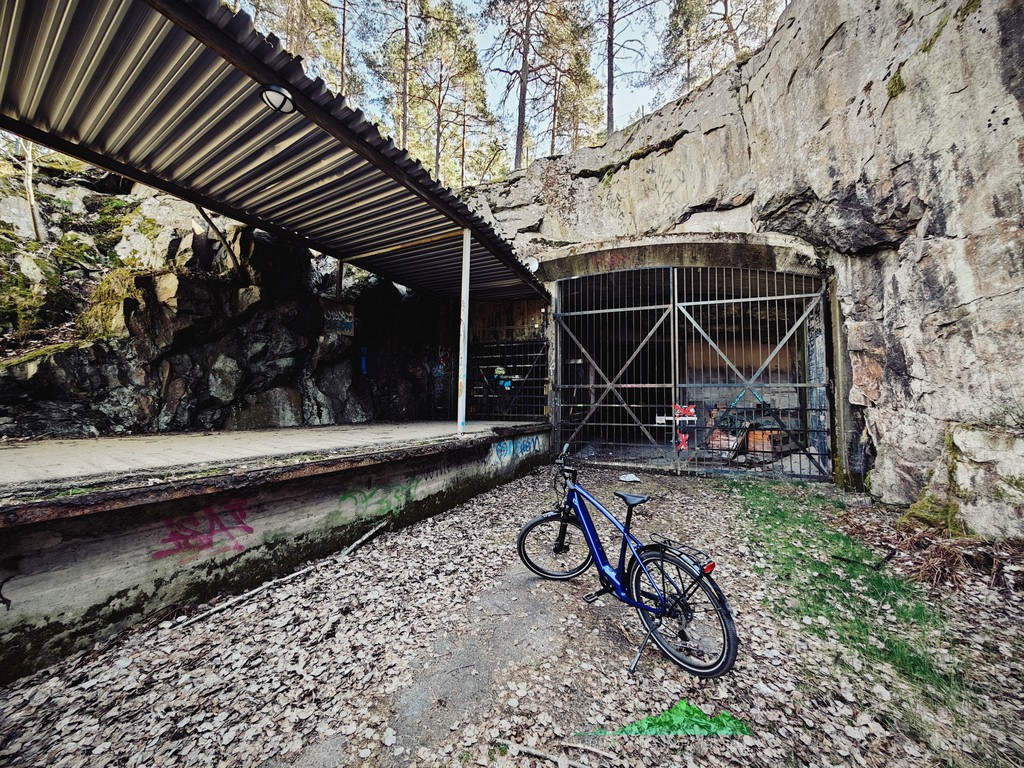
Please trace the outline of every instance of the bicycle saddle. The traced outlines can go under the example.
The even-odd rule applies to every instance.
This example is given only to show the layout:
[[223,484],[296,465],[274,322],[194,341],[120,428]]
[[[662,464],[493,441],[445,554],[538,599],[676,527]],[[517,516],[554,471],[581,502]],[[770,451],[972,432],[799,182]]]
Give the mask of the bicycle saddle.
[[620,498],[630,507],[635,507],[648,501],[650,497],[648,496],[635,495],[621,491],[616,491],[614,495]]

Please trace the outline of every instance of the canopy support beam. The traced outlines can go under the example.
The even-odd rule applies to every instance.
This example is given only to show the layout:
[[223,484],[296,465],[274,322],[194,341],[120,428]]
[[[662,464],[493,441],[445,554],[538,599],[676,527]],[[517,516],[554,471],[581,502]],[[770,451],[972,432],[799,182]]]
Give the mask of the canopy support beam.
[[470,265],[471,239],[471,232],[468,228],[463,230],[462,272],[460,318],[458,398],[458,435],[464,435],[466,426],[468,356]]

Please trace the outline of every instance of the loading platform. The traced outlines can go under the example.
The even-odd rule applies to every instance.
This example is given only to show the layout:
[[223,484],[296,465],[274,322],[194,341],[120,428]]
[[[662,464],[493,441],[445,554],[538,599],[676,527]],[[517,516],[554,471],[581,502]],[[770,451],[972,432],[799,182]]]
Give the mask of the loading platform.
[[172,605],[206,601],[250,588],[311,560],[340,550],[372,529],[402,525],[444,510],[550,460],[550,424],[544,423],[470,422],[461,436],[450,421],[68,440],[10,441],[0,445],[0,665],[3,679],[10,680]]

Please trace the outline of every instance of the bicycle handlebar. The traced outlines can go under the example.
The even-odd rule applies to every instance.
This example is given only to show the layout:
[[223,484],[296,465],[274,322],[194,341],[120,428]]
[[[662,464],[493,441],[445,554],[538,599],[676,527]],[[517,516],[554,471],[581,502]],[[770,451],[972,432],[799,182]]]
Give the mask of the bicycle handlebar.
[[569,442],[564,444],[561,452],[554,462],[558,468],[563,477],[573,483],[577,481],[578,472],[575,468],[569,467],[565,465],[569,450]]

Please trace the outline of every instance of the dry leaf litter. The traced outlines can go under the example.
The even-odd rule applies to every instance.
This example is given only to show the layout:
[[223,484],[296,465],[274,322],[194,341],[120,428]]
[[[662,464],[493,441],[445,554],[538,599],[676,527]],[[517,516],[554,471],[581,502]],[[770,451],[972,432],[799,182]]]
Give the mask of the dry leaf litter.
[[[633,679],[626,671],[642,635],[636,614],[607,595],[588,606],[581,598],[596,587],[593,571],[569,583],[544,582],[526,571],[515,556],[515,534],[526,519],[551,505],[550,471],[540,471],[407,529],[385,533],[347,557],[326,558],[292,580],[271,586],[240,604],[184,627],[184,616],[140,627],[0,690],[0,766],[450,766],[940,765],[1020,765],[1024,759],[1024,644],[1021,635],[1020,555],[999,560],[1003,579],[965,567],[928,593],[948,621],[922,650],[962,671],[967,681],[954,706],[947,706],[843,645],[838,634],[807,631],[817,617],[791,618],[770,607],[793,597],[794,585],[777,579],[750,538],[751,526],[738,496],[716,481],[645,475],[641,484],[623,485],[614,473],[591,469],[583,472],[585,485],[610,502],[615,488],[653,495],[634,526],[637,533],[659,532],[699,545],[718,560],[716,574],[734,609],[742,647],[733,673],[716,680],[696,680],[648,648]],[[752,737],[620,737],[595,735],[665,711],[683,698],[713,716],[725,709],[749,725]],[[834,524],[871,541],[880,559],[903,539],[885,510],[857,505],[835,515]],[[885,568],[910,573],[916,550],[892,558]]]

